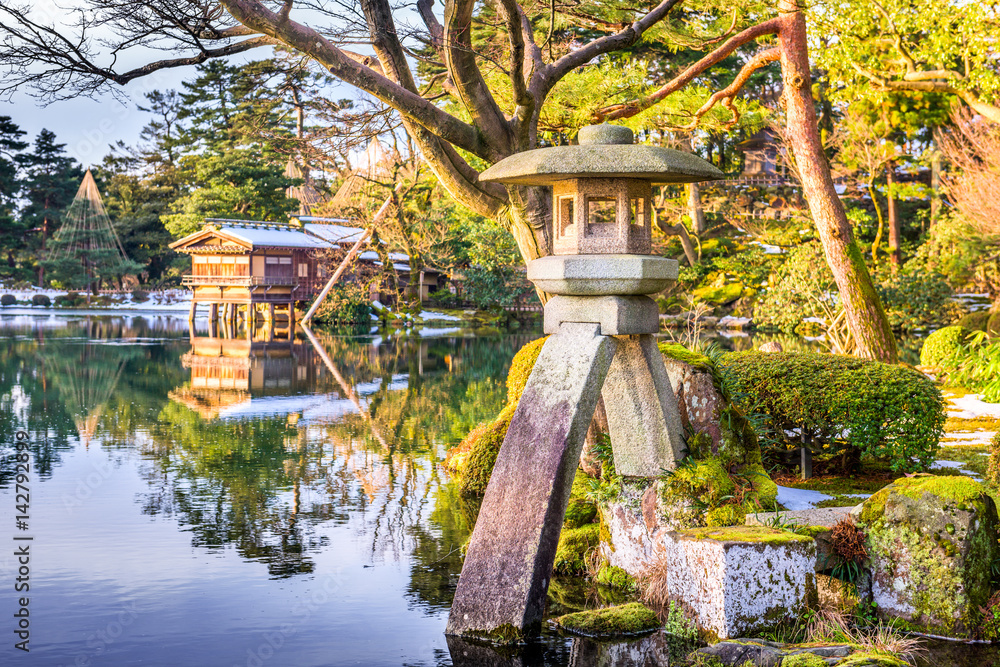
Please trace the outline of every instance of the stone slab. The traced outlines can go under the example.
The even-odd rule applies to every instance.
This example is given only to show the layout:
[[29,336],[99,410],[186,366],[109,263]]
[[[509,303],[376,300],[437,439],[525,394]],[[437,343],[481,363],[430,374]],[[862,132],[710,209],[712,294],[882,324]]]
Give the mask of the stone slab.
[[833,527],[837,522],[851,517],[852,507],[839,507],[835,508],[814,508],[805,510],[772,512],[765,512],[747,515],[746,525],[759,525],[764,526],[771,525],[778,517],[784,523],[795,523],[801,525]]
[[762,527],[751,528],[739,526],[730,528],[696,529],[668,533],[662,543],[658,572],[665,573],[671,597],[691,613],[700,629],[714,634],[721,639],[755,635],[796,619],[815,597],[815,544],[812,539]]
[[572,485],[589,425],[618,342],[615,338],[602,336],[597,324],[568,323],[546,341],[526,385],[498,455],[473,532],[447,624],[446,634],[489,638],[502,629],[533,635],[540,629],[555,553]]
[[657,333],[659,324],[658,305],[648,296],[555,296],[544,306],[543,329],[546,334],[556,333],[564,323],[571,322],[599,323],[602,335],[613,336]]
[[626,254],[591,254],[587,255],[551,255],[531,261],[527,267],[527,278],[540,289],[551,294],[574,296],[630,295],[645,295],[658,293],[670,285],[678,277],[679,267],[677,260],[650,255]]
[[622,476],[654,478],[662,474],[663,470],[673,470],[684,455],[683,428],[675,394],[670,384],[662,356],[652,335],[619,337],[619,343],[602,391],[616,470]]

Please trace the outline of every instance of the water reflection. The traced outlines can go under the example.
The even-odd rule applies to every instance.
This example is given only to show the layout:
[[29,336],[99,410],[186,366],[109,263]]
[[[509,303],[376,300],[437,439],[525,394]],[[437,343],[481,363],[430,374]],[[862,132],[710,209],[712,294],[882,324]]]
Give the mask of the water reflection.
[[[445,451],[479,422],[494,416],[504,403],[506,370],[515,352],[535,335],[419,339],[307,335],[278,341],[189,331],[185,320],[148,317],[0,317],[0,427],[6,433],[27,429],[38,488],[33,513],[47,543],[45,576],[37,583],[39,648],[30,664],[73,664],[90,636],[132,599],[142,611],[131,634],[117,640],[105,664],[177,664],[164,645],[204,658],[198,664],[245,664],[247,647],[255,647],[333,580],[329,603],[310,608],[310,618],[300,619],[273,664],[320,665],[575,664],[663,664],[664,649],[655,638],[609,646],[546,631],[539,643],[509,653],[445,642],[444,623],[461,567],[461,548],[472,530],[479,504],[461,496],[441,470]],[[552,581],[549,609],[554,615],[619,600],[590,586],[559,578]],[[8,448],[0,449],[0,501],[9,505],[14,458]]]

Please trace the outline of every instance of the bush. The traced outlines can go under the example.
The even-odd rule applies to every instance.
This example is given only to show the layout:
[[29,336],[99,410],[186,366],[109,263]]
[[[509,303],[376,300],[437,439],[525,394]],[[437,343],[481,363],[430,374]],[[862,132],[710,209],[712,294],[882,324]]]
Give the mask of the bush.
[[770,417],[772,430],[779,434],[804,428],[814,435],[818,453],[844,456],[844,467],[855,467],[864,455],[888,460],[894,472],[926,468],[933,460],[938,449],[945,419],[944,403],[940,391],[930,379],[915,370],[856,358],[812,353],[775,353],[739,352],[725,355],[718,362],[738,406],[746,414],[762,414]]
[[71,308],[77,307],[85,303],[85,297],[80,294],[81,293],[71,291],[64,295],[58,296],[55,299],[55,303],[56,307]]
[[370,325],[371,321],[372,307],[368,297],[367,286],[351,283],[341,283],[334,286],[314,316],[316,322],[325,325],[338,324],[342,325],[351,324],[359,324]]
[[939,365],[947,374],[947,384],[982,393],[983,402],[1000,403],[1000,375],[997,371],[1000,366],[1000,341],[988,338],[986,332],[971,332],[964,340],[955,354],[941,361]]
[[35,306],[46,307],[46,308],[51,306],[51,300],[47,295],[43,294],[35,294],[32,298],[32,305]]
[[148,292],[138,288],[131,291],[132,302],[137,303],[142,303],[146,302],[149,298]]
[[928,336],[923,343],[920,355],[920,364],[923,366],[937,368],[951,365],[961,352],[962,347],[970,332],[959,324],[939,329]]
[[954,320],[959,308],[952,300],[953,291],[941,274],[922,270],[903,272],[879,285],[878,289],[891,325],[896,330],[908,331]]
[[10,306],[15,305],[17,301],[15,296],[11,294],[3,294],[0,298],[0,306]]
[[1000,310],[992,313],[989,318],[985,330],[991,337],[1000,335]]
[[790,332],[807,317],[822,317],[826,314],[820,303],[829,300],[828,296],[836,287],[821,245],[817,241],[796,247],[788,253],[786,261],[772,276],[767,287],[754,307],[754,318],[758,325],[774,327]]

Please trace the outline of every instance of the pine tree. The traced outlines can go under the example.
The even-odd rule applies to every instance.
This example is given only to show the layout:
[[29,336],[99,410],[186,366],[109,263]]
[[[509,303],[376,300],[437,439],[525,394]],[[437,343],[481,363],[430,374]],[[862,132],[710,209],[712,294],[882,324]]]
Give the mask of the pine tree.
[[16,202],[21,190],[21,185],[16,158],[19,153],[29,146],[19,138],[26,134],[12,120],[9,116],[0,116],[0,246],[6,253],[6,266],[0,274],[10,278],[16,274],[15,252],[24,246],[24,226],[15,216]]
[[[59,227],[63,213],[72,200],[83,173],[81,167],[70,157],[65,154],[65,144],[58,144],[54,133],[44,128],[35,140],[32,152],[18,155],[16,161],[24,170],[23,193],[28,203],[22,213],[21,221],[30,237],[32,249],[36,252],[36,259],[43,259],[47,249],[47,242]],[[38,265],[38,286],[44,285],[44,266]]]
[[140,271],[142,266],[129,260],[126,256],[105,210],[93,174],[88,170],[85,175],[75,198],[65,213],[63,223],[52,239],[49,251],[41,263],[66,287],[73,289],[87,288],[89,292],[95,293],[102,281]]

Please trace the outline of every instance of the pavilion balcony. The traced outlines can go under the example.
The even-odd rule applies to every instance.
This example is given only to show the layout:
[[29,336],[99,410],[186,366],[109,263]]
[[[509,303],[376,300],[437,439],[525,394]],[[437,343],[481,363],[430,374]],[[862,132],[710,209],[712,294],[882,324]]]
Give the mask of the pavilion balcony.
[[247,287],[256,286],[296,286],[300,280],[293,276],[224,276],[202,275],[185,275],[182,279],[182,285],[189,287],[196,286],[243,286]]

